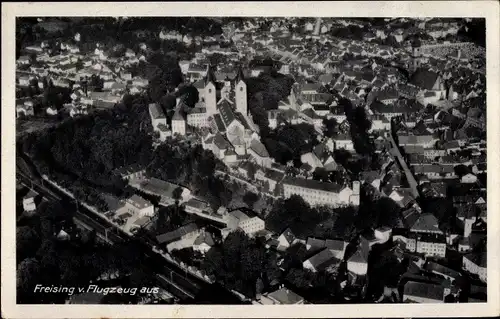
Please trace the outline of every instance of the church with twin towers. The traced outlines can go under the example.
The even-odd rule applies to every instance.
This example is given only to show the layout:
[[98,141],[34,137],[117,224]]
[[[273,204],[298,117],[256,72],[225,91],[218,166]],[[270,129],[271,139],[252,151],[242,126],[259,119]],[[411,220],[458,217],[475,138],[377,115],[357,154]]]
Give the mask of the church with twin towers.
[[243,70],[239,67],[233,79],[226,78],[221,81],[217,81],[213,68],[208,66],[206,77],[194,84],[199,93],[199,101],[187,116],[186,121],[177,111],[172,120],[172,132],[184,135],[186,130],[181,127],[186,124],[196,128],[205,128],[205,134],[202,138],[202,146],[206,149],[212,150],[216,157],[227,162],[235,162],[252,155],[260,165],[269,166],[271,161],[264,146],[260,141],[260,137],[258,133],[258,128],[254,123],[248,111],[248,105],[247,86]]

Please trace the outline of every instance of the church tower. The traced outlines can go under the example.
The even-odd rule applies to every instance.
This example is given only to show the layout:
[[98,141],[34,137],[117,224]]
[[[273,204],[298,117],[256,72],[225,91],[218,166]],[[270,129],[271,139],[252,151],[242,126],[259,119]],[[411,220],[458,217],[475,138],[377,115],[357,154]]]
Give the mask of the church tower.
[[242,114],[246,116],[248,111],[247,100],[247,88],[246,84],[244,80],[244,76],[241,67],[240,67],[237,74],[236,78],[235,95],[236,110]]
[[217,102],[216,95],[215,77],[212,69],[209,65],[207,68],[207,74],[205,82],[204,97],[206,107],[206,111],[208,116],[214,115],[216,112],[216,106]]
[[315,27],[313,33],[313,35],[319,35],[320,32],[322,19],[321,18],[317,18],[316,20]]
[[245,78],[243,75],[243,71],[240,66],[240,68],[238,68],[238,73],[236,76],[236,85],[234,97],[236,101],[236,111],[237,111],[244,115],[247,115],[248,111],[247,90],[247,86],[245,82]]
[[414,73],[421,65],[421,60],[422,52],[421,43],[419,39],[414,39],[411,43],[412,56],[412,60],[413,64],[411,68],[411,73]]

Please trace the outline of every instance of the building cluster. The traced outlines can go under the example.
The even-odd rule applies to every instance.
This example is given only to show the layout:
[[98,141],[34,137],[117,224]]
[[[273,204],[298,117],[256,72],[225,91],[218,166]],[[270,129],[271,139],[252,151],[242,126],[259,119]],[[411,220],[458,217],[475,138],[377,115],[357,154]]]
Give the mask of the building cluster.
[[[34,116],[33,104],[40,105],[46,115],[53,116],[62,112],[67,113],[72,117],[86,114],[93,109],[99,109],[110,108],[122,100],[125,93],[135,94],[142,92],[148,86],[148,80],[137,76],[132,76],[132,70],[141,62],[146,62],[145,56],[147,48],[143,45],[140,52],[135,52],[129,48],[123,51],[119,47],[107,48],[102,44],[96,42],[94,50],[84,52],[78,34],[75,34],[75,38],[70,41],[56,40],[55,47],[44,41],[24,48],[25,55],[21,55],[17,60],[16,79],[16,85],[18,89],[33,87],[43,90],[40,95],[16,100],[16,116]],[[43,104],[40,97],[49,85],[70,90],[70,98],[61,105],[53,105],[51,100]]]
[[[245,91],[242,73],[257,76],[266,70],[265,66],[250,65],[246,71],[228,67],[236,64],[238,57],[234,52],[225,55],[226,59],[213,75],[201,55],[195,63],[185,63],[185,69],[202,97],[200,104],[186,120],[187,125],[211,128],[203,140],[203,145],[229,166],[231,178],[251,183],[270,196],[287,197],[298,195],[311,205],[358,206],[361,187],[376,198],[387,197],[400,207],[402,222],[397,228],[381,227],[361,235],[357,249],[345,255],[346,243],[336,239],[296,238],[289,229],[268,238],[268,247],[283,250],[298,242],[305,243],[310,254],[304,262],[304,268],[314,272],[324,269],[336,269],[341,262],[346,262],[348,278],[346,285],[366,288],[369,255],[373,245],[394,242],[398,250],[405,255],[446,260],[451,249],[465,254],[462,258],[462,271],[486,282],[485,243],[486,204],[485,197],[486,150],[485,128],[486,124],[484,50],[471,43],[451,42],[441,39],[457,33],[459,23],[434,19],[420,21],[413,29],[392,29],[391,24],[365,33],[364,40],[333,39],[328,34],[335,24],[350,25],[345,22],[310,21],[304,26],[306,32],[297,34],[280,25],[272,24],[270,34],[260,34],[256,25],[248,21],[243,28],[227,27],[225,31],[231,36],[238,50],[251,59],[264,55],[278,62],[279,72],[293,76],[296,80],[288,97],[279,103],[278,109],[268,111],[269,128],[273,130],[285,124],[309,123],[316,128],[320,142],[312,151],[301,155],[300,177],[285,176],[286,169],[270,159],[250,121],[242,121],[248,114],[246,99],[237,93]],[[349,99],[355,107],[364,107],[371,123],[370,131],[381,166],[380,171],[363,171],[358,180],[339,185],[312,180],[310,174],[319,167],[329,172],[345,170],[335,160],[334,151],[340,149],[355,153],[345,112],[338,104],[341,98]],[[419,280],[406,283],[401,301],[410,302],[443,302],[448,298],[458,298],[461,292],[458,285]],[[429,200],[447,197],[450,187],[466,195],[454,197],[457,220],[447,229],[442,229],[443,220],[421,208],[417,202],[418,196]],[[338,134],[328,138],[323,136],[323,120],[334,118],[338,124]],[[411,41],[411,35],[429,29],[430,40]],[[389,35],[394,36],[399,45],[387,47],[375,40],[384,39]],[[439,264],[425,264],[417,269],[424,273],[430,265],[453,271]],[[245,216],[244,221],[256,227],[264,224]],[[241,223],[241,217],[233,217],[248,233],[249,226]],[[217,86],[221,92],[218,100],[211,97],[212,92],[217,92]],[[203,53],[211,54],[217,51],[215,44]],[[443,275],[447,280],[461,275],[457,271],[451,275]],[[220,80],[213,87],[210,79]],[[257,153],[254,144],[261,146]]]
[[[250,236],[263,238],[269,252],[282,258],[288,248],[298,243],[305,245],[307,253],[301,267],[312,272],[343,273],[342,290],[356,288],[365,293],[369,282],[369,257],[375,247],[381,247],[386,253],[395,255],[398,261],[410,260],[405,273],[410,279],[400,288],[398,301],[422,303],[458,301],[464,292],[462,278],[469,275],[479,287],[486,282],[486,83],[484,68],[484,50],[471,43],[448,41],[457,34],[462,22],[451,19],[420,19],[408,28],[409,19],[388,19],[383,26],[375,26],[357,19],[285,19],[280,23],[276,19],[256,18],[247,20],[241,25],[227,23],[220,37],[193,37],[162,29],[158,36],[162,40],[176,40],[187,45],[195,44],[203,47],[192,60],[180,60],[179,65],[185,78],[198,91],[199,101],[190,109],[179,97],[170,121],[160,105],[153,103],[147,105],[153,130],[163,143],[171,136],[186,138],[194,134],[201,138],[201,145],[227,166],[227,170],[219,173],[238,183],[243,183],[263,196],[275,199],[301,196],[310,206],[360,207],[362,194],[374,200],[384,198],[394,204],[401,216],[396,227],[381,226],[365,230],[351,242],[337,238],[300,238],[294,235],[289,225],[282,225],[284,230],[276,233],[267,229],[265,215],[247,208],[214,207],[187,188],[154,178],[145,178],[143,167],[125,168],[115,172],[140,192],[158,197],[160,206],[180,205],[184,212],[202,219],[213,227],[189,223],[169,232],[156,234],[157,246],[166,251],[190,248],[204,254],[237,229]],[[81,55],[77,46],[61,43],[62,55],[52,57],[42,43],[41,48],[31,48],[37,54],[36,63],[24,55],[17,61],[27,75],[18,76],[18,86],[29,85],[47,75],[57,85],[71,85],[71,115],[84,114],[89,107],[98,107],[119,102],[125,92],[139,92],[148,85],[147,80],[132,77],[129,68],[144,60],[144,54],[127,49],[122,57],[110,57],[109,51],[97,46],[92,54]],[[276,131],[286,125],[309,124],[314,128],[318,141],[311,150],[300,155],[298,174],[290,174],[287,166],[276,163],[267,150],[249,110],[248,79],[274,69],[293,78],[295,83],[276,109],[266,110],[270,131]],[[356,108],[363,109],[369,122],[368,137],[374,146],[373,167],[381,168],[361,171],[355,178],[335,158],[339,150],[359,159],[351,134],[352,120],[347,118],[343,103],[345,98]],[[154,204],[134,194],[114,213],[115,219],[131,230],[145,227],[158,218]],[[305,299],[279,284],[274,291],[258,295],[254,304],[302,304]],[[362,29],[362,39],[357,40],[332,36],[336,29],[355,26]],[[338,173],[345,178],[336,182],[317,181],[312,175],[319,170]],[[33,115],[33,101],[18,100],[17,114]],[[102,91],[92,90],[94,74],[104,80]],[[336,133],[325,136],[325,123],[334,119]],[[461,263],[458,268],[450,264],[449,254],[459,254]],[[214,53],[221,57],[218,63],[209,62]],[[456,217],[444,219],[450,210],[456,211]],[[33,204],[26,199],[25,210],[32,209]],[[421,33],[428,34],[424,39],[414,40]],[[443,207],[429,209],[434,201]],[[261,30],[262,23],[269,24],[269,30]],[[385,43],[389,37],[394,39],[392,46]]]

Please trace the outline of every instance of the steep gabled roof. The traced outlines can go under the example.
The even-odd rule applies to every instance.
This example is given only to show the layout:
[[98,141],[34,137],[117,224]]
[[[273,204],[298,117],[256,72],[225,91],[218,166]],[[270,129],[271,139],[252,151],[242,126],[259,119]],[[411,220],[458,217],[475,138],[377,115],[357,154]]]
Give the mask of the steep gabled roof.
[[308,259],[307,261],[309,261],[313,267],[317,270],[326,268],[326,267],[340,261],[335,257],[335,255],[331,250],[327,249],[324,249],[319,252],[313,256]]
[[429,213],[422,213],[416,221],[411,227],[412,232],[413,231],[424,232],[441,232],[439,228],[439,223],[437,219],[433,214]]
[[213,68],[212,66],[208,66],[207,69],[207,73],[205,81],[205,86],[209,83],[213,83],[215,86],[216,81],[216,77],[215,77]]
[[245,82],[245,79],[243,71],[241,67],[239,67],[237,73],[236,77],[235,78],[235,83],[239,83],[241,81]]
[[229,102],[225,99],[223,99],[217,106],[225,127],[229,126],[236,118],[236,117],[232,108],[232,107]]
[[286,241],[290,243],[290,244],[294,241],[296,237],[295,236],[292,232],[292,231],[289,226],[288,228],[283,231],[280,236],[281,236],[285,237]]
[[254,138],[251,142],[250,149],[251,149],[258,155],[262,157],[269,157],[269,154],[265,146],[259,141],[255,139]]
[[228,149],[230,146],[229,142],[219,133],[217,133],[214,137],[213,141],[216,146],[220,149],[222,150],[224,149]]
[[432,71],[420,68],[412,75],[410,79],[410,83],[414,85],[423,89],[431,90],[436,82],[439,76],[437,73]]

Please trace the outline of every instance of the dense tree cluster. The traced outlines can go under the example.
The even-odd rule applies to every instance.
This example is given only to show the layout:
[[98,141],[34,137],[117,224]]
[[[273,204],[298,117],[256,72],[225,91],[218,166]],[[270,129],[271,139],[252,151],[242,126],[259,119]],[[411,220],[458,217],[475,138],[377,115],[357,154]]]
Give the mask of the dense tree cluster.
[[278,107],[278,102],[287,98],[290,93],[291,88],[294,82],[293,78],[279,73],[272,69],[270,72],[261,73],[258,77],[253,77],[246,79],[248,96],[249,111],[252,116],[254,121],[260,127],[261,136],[266,136],[269,132],[267,113],[266,110],[277,109]]
[[146,103],[143,98],[136,96],[127,98],[114,109],[97,112],[85,117],[70,119],[42,134],[34,133],[27,135],[23,142],[23,150],[30,155],[41,172],[53,177],[64,186],[71,188],[76,194],[80,198],[102,207],[104,205],[99,192],[93,188],[102,189],[119,195],[123,189],[124,183],[112,173],[115,169],[135,163],[146,165],[150,161],[152,153],[149,131],[149,116],[147,112]]
[[266,227],[280,234],[285,228],[290,227],[293,233],[297,236],[305,237],[310,236],[318,236],[322,237],[326,236],[331,238],[342,237],[347,234],[346,229],[340,227],[337,229],[332,228],[327,230],[317,226],[330,219],[334,219],[349,213],[350,208],[346,209],[333,209],[326,207],[312,207],[307,203],[299,195],[294,195],[289,198],[278,200],[273,207],[266,219]]
[[269,133],[269,135],[262,140],[267,149],[271,157],[272,157],[278,162],[284,164],[291,160],[295,160],[299,161],[301,155],[311,151],[314,146],[318,143],[316,131],[312,125],[305,123],[294,125],[289,125],[281,126],[275,130]]
[[223,205],[228,205],[232,198],[233,191],[230,186],[214,175],[215,170],[220,168],[224,165],[214,157],[213,153],[202,149],[200,145],[192,147],[187,143],[184,144],[178,141],[171,141],[157,147],[153,153],[152,160],[148,166],[147,172],[149,176],[156,177],[160,179],[169,181],[189,187],[194,193],[205,198],[216,207]]
[[331,303],[335,301],[340,288],[339,285],[339,276],[340,270],[336,264],[332,266],[315,273],[303,268],[303,261],[310,257],[310,253],[308,253],[304,244],[300,243],[296,243],[287,249],[283,257],[280,267],[282,270],[282,280],[296,292],[305,297],[309,301],[315,303]]
[[263,276],[267,269],[266,264],[266,254],[265,247],[259,243],[254,239],[249,238],[243,231],[237,231],[228,235],[221,247],[214,247],[209,250],[203,263],[202,268],[209,276],[213,276],[218,280],[224,283],[227,288],[236,290],[250,297],[254,297],[256,292],[256,286],[257,280]]
[[[141,262],[135,244],[127,243],[115,245],[112,250],[109,246],[104,246],[95,242],[95,234],[89,233],[81,233],[73,224],[71,212],[66,210],[56,202],[44,202],[38,207],[36,216],[21,219],[18,224],[16,238],[17,274],[17,303],[64,303],[67,297],[67,293],[58,294],[34,293],[34,287],[38,284],[45,286],[57,286],[61,285],[69,287],[83,286],[103,275],[117,272],[125,275],[141,268]],[[56,238],[59,229],[63,229],[71,236],[69,240],[63,241]]]
[[337,27],[333,28],[330,30],[330,34],[335,37],[344,38],[361,41],[364,39],[364,34],[369,30],[368,27],[361,27],[354,25],[348,25],[350,26],[342,27]]
[[368,135],[368,132],[371,127],[371,121],[367,117],[365,109],[362,107],[353,107],[351,102],[347,99],[344,98],[339,101],[339,105],[343,107],[348,121],[350,125],[350,134],[354,144],[354,147],[357,153],[363,155],[368,155],[372,154],[374,150],[374,146],[371,140]]
[[322,123],[323,125],[323,133],[325,137],[329,137],[332,138],[336,136],[339,132],[338,124],[339,124],[335,118],[329,118],[331,119],[324,118]]
[[394,201],[388,197],[384,197],[374,200],[371,199],[364,194],[364,187],[362,191],[359,209],[357,213],[356,224],[356,228],[361,231],[364,229],[382,227],[380,226],[397,227],[401,217],[400,215],[401,207]]
[[183,80],[182,72],[179,65],[176,57],[170,55],[166,55],[158,51],[151,56],[148,61],[149,62],[146,66],[146,74],[149,81],[149,94],[152,101],[159,102],[166,94],[174,91],[174,90]]

